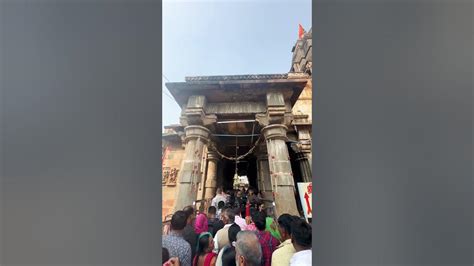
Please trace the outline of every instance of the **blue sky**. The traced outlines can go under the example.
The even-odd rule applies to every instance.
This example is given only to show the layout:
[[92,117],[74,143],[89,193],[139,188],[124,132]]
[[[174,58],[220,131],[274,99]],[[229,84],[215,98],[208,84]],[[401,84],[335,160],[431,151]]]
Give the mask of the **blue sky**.
[[163,125],[175,124],[179,123],[179,115],[181,110],[174,100],[170,99],[171,95],[164,85],[167,79],[172,82],[182,82],[186,76],[213,75],[261,74],[287,73],[291,66],[291,50],[297,39],[299,22],[307,31],[311,26],[311,0],[279,0],[275,1],[263,0],[246,1],[224,0],[202,1],[164,0],[163,5],[163,75],[167,78],[163,78]]

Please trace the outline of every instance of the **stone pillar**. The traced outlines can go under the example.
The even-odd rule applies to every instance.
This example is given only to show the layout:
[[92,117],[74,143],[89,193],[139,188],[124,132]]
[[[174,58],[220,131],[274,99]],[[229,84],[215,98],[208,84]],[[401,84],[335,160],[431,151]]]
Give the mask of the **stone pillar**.
[[181,210],[186,206],[191,205],[196,198],[197,194],[198,184],[201,179],[201,168],[202,156],[204,148],[207,144],[209,138],[210,132],[208,129],[202,126],[194,125],[185,127],[185,154],[179,171],[177,192],[176,194],[174,211]]
[[296,160],[298,161],[301,172],[302,178],[304,182],[311,182],[312,180],[311,167],[305,153],[303,152],[299,152],[295,155],[297,156]]
[[205,184],[205,194],[204,199],[211,199],[215,196],[217,184],[217,168],[218,156],[216,152],[214,151],[209,150],[208,152],[207,163],[207,172]]
[[264,127],[261,131],[266,140],[270,173],[272,186],[276,208],[276,215],[279,216],[284,213],[287,213],[293,215],[299,215],[297,208],[295,196],[295,187],[288,149],[286,145],[286,138],[287,126],[280,124],[275,124]]
[[305,128],[298,130],[298,138],[301,143],[298,146],[299,150],[302,152],[308,163],[309,167],[309,171],[312,172],[312,154],[311,139],[311,135],[309,129],[303,129]]
[[273,200],[272,188],[269,165],[267,149],[265,143],[259,145],[258,149],[257,158],[257,162],[258,180],[259,190],[263,192],[264,198],[264,199],[269,200]]

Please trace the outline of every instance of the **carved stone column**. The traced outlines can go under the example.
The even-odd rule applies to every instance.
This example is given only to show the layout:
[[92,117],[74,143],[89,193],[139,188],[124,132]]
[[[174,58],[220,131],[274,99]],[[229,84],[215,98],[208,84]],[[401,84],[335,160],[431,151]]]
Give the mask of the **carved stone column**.
[[207,161],[208,159],[207,166],[207,172],[205,184],[205,194],[204,198],[207,199],[211,199],[215,196],[217,184],[217,170],[218,156],[216,152],[214,151],[209,150],[208,152]]
[[259,145],[258,149],[257,158],[257,162],[258,180],[259,190],[263,192],[264,198],[268,200],[273,200],[272,187],[268,158],[267,148],[265,143]]
[[191,205],[196,198],[197,194],[197,185],[201,179],[201,166],[203,150],[209,139],[210,131],[203,126],[191,125],[186,127],[185,128],[185,153],[178,176],[178,182],[179,182],[175,199],[176,200],[174,210],[175,211],[183,209],[186,205]]
[[287,126],[280,124],[274,124],[265,127],[261,130],[266,140],[270,173],[273,192],[275,200],[276,210],[276,216],[286,213],[293,215],[299,215],[297,209],[295,194],[295,187],[288,149],[286,145],[286,138]]

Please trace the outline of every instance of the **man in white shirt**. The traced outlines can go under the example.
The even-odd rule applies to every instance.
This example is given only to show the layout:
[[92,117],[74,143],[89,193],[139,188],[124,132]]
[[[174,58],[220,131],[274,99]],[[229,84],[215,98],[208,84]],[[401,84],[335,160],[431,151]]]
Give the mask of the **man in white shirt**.
[[298,219],[292,223],[291,234],[291,240],[294,247],[296,251],[293,255],[290,261],[290,266],[307,266],[305,265],[312,266],[312,232],[311,225],[302,219]]
[[213,252],[217,255],[222,248],[230,243],[229,239],[228,234],[229,227],[233,224],[235,220],[235,216],[232,210],[230,209],[225,209],[224,213],[222,215],[222,220],[225,224],[223,228],[218,231],[217,232],[214,238],[214,248]]
[[220,201],[224,201],[222,202],[227,203],[227,196],[223,193],[223,189],[221,188],[217,188],[216,195],[212,200],[211,203],[211,205],[217,208],[218,208],[218,204]]

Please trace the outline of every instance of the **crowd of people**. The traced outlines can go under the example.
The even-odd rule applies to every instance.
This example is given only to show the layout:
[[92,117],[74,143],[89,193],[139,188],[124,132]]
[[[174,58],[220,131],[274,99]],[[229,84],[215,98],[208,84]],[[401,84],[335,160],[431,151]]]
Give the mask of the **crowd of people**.
[[295,266],[312,265],[312,236],[311,225],[298,216],[287,214],[282,214],[275,220],[272,207],[265,208],[262,195],[256,193],[254,189],[231,191],[225,193],[222,188],[218,188],[216,195],[212,200],[207,212],[196,212],[193,206],[187,206],[183,210],[175,212],[172,217],[169,232],[163,236],[163,266]]

